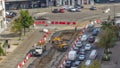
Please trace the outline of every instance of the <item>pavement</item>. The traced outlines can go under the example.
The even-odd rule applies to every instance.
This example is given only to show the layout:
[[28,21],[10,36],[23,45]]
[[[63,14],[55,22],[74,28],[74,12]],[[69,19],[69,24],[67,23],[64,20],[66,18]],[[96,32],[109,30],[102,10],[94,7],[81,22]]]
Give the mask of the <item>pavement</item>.
[[[30,50],[31,49],[32,49],[33,44],[37,43],[40,39],[41,38],[43,37],[44,33],[43,32],[39,32],[39,30],[34,30],[32,31],[27,33],[26,36],[25,36],[21,39],[24,39],[19,43],[17,43],[19,44],[15,46],[15,45],[12,44],[16,44],[17,41],[16,41],[15,42],[15,38],[11,38],[12,41],[9,42],[11,46],[11,48],[7,49],[5,49],[9,52],[11,51],[13,53],[9,53],[4,60],[1,64],[0,62],[0,68],[16,68],[16,67],[25,57]],[[17,37],[16,40],[19,40],[18,39]]]

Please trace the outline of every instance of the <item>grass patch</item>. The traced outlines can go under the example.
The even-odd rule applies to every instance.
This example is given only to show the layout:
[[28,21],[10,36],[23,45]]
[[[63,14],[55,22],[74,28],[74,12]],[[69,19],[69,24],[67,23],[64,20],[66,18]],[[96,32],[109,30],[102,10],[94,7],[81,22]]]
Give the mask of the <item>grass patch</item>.
[[2,59],[4,58],[0,58],[0,62]]
[[20,44],[16,43],[12,45],[18,46]]

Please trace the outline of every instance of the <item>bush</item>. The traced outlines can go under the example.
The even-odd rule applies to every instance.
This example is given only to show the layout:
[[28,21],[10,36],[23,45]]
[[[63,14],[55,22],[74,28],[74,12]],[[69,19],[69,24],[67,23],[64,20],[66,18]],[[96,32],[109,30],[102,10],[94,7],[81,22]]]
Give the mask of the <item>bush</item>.
[[110,61],[110,58],[111,54],[105,54],[102,58],[103,61]]

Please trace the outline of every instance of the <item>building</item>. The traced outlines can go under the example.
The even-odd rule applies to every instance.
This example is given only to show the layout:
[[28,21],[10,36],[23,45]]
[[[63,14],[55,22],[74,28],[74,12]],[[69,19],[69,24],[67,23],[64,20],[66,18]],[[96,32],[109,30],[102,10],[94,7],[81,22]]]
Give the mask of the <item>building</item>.
[[7,27],[6,20],[5,15],[6,17],[5,12],[5,1],[4,0],[0,0],[0,33],[6,29]]
[[51,6],[59,6],[68,5],[72,5],[72,6],[76,4],[90,4],[91,1],[95,1],[93,0],[6,0],[6,4],[5,2],[6,6],[7,11],[8,10],[13,9],[19,9],[23,8],[21,9],[28,8],[41,8]]
[[6,6],[7,11],[8,10],[15,9],[23,9],[36,8],[40,8],[41,6],[41,8],[49,6],[48,5],[48,0],[6,0],[6,4],[5,2]]

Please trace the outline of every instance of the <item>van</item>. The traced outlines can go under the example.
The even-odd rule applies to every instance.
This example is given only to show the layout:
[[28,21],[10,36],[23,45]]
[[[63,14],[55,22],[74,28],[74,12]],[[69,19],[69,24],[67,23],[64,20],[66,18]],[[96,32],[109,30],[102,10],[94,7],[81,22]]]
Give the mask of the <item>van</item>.
[[89,57],[91,60],[96,58],[97,54],[97,50],[92,50]]
[[75,51],[70,51],[68,55],[68,59],[74,61],[75,60],[77,56],[77,52]]

